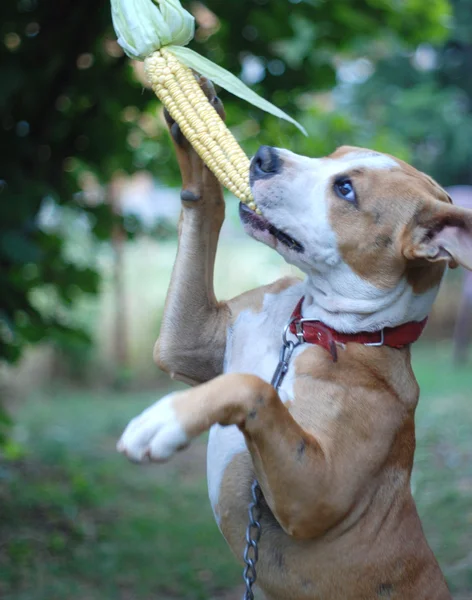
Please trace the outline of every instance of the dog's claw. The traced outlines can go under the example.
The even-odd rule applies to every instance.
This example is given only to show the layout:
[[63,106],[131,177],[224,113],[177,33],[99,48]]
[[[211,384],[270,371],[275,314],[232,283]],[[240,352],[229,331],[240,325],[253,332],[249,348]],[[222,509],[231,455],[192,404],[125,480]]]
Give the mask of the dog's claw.
[[164,106],[164,117],[168,125],[171,126],[176,122],[174,120],[166,108]]
[[203,76],[199,76],[198,82],[202,90],[210,101],[211,101],[212,98],[216,96],[216,92],[213,84],[211,80]]
[[174,138],[175,143],[181,147],[183,147],[184,143],[186,139],[182,132],[180,127],[177,122],[173,122],[173,123],[170,128],[170,130],[173,140]]
[[211,102],[216,111],[222,120],[225,121],[226,117],[226,115],[223,104],[219,97],[215,95]]
[[219,115],[224,121],[226,117],[224,109],[223,104],[220,99],[217,95],[213,82],[205,77],[199,77],[199,83],[203,92],[204,92],[207,98],[210,103],[215,109]]

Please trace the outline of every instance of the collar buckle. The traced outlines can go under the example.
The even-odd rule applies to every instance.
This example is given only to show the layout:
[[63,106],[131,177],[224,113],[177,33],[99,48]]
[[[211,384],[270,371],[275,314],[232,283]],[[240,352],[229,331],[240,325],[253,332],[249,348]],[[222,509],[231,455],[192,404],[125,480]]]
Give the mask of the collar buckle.
[[384,345],[385,339],[385,332],[383,328],[381,331],[380,329],[380,334],[381,338],[379,342],[364,343],[364,346],[373,347],[380,347]]
[[[308,322],[311,324],[318,324],[319,328],[324,330],[326,327],[319,319],[301,318],[296,317],[291,321],[295,327],[295,331],[294,333],[298,339],[300,343],[305,343],[307,342],[303,328],[303,323]],[[322,334],[320,330],[317,334],[318,339],[321,339]]]
[[303,325],[303,319],[300,319],[295,321],[295,326],[296,330],[295,334],[297,337],[300,343],[304,343],[305,341],[303,329],[302,323]]

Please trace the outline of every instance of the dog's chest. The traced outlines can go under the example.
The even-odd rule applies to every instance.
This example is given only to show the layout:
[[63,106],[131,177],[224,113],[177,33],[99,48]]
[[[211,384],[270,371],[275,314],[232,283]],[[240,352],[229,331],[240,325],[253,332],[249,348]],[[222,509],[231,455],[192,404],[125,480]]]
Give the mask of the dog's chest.
[[[257,375],[269,383],[278,364],[282,341],[283,330],[297,302],[302,295],[301,286],[297,285],[277,294],[268,294],[264,299],[263,310],[258,312],[250,310],[242,311],[228,332],[224,368],[224,373],[245,373]],[[226,470],[230,467],[232,459],[238,454],[247,451],[244,437],[236,426],[224,427],[215,424],[210,431],[207,460],[207,473],[210,499],[217,521],[219,516],[217,508],[220,495],[220,490]],[[279,390],[280,397],[284,402],[293,398],[293,381],[294,371],[292,362]]]
[[281,333],[284,326],[284,320],[279,323],[274,323],[274,315],[270,313],[255,313],[248,310],[241,313],[232,328],[228,331],[227,340],[227,347],[224,364],[224,373],[246,373],[256,375],[269,382],[277,365],[282,339]]

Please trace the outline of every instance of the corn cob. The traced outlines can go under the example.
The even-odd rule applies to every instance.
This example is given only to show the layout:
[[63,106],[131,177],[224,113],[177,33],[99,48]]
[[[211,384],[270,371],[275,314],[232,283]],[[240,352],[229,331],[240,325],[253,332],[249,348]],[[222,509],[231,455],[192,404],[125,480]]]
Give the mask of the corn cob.
[[172,117],[179,125],[183,133],[202,159],[222,184],[252,209],[256,209],[249,185],[249,167],[250,161],[205,95],[197,81],[191,69],[182,64],[171,52],[162,47],[145,59],[145,70],[153,90],[167,109]]
[[153,89],[199,155],[220,181],[224,185],[252,209],[258,212],[252,196],[249,184],[249,160],[204,94],[194,76],[192,69],[224,88],[268,112],[293,123],[305,134],[303,127],[279,109],[256,94],[230,73],[184,46],[194,37],[194,17],[183,8],[178,0],[111,0],[113,23],[119,43],[131,58],[144,60],[146,73]]

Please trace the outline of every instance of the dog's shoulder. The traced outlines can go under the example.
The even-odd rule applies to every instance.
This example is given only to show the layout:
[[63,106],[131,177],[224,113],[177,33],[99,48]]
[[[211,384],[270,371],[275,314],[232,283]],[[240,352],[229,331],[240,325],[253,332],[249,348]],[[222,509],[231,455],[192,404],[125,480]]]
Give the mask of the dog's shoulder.
[[[229,301],[228,306],[230,310],[232,322],[234,322],[241,312],[248,310],[256,314],[264,312],[265,306],[265,300],[269,294],[272,297],[281,295],[288,290],[292,290],[295,292],[294,288],[303,282],[300,278],[292,276],[285,276],[271,283],[245,292]],[[294,295],[294,307],[299,297]]]

